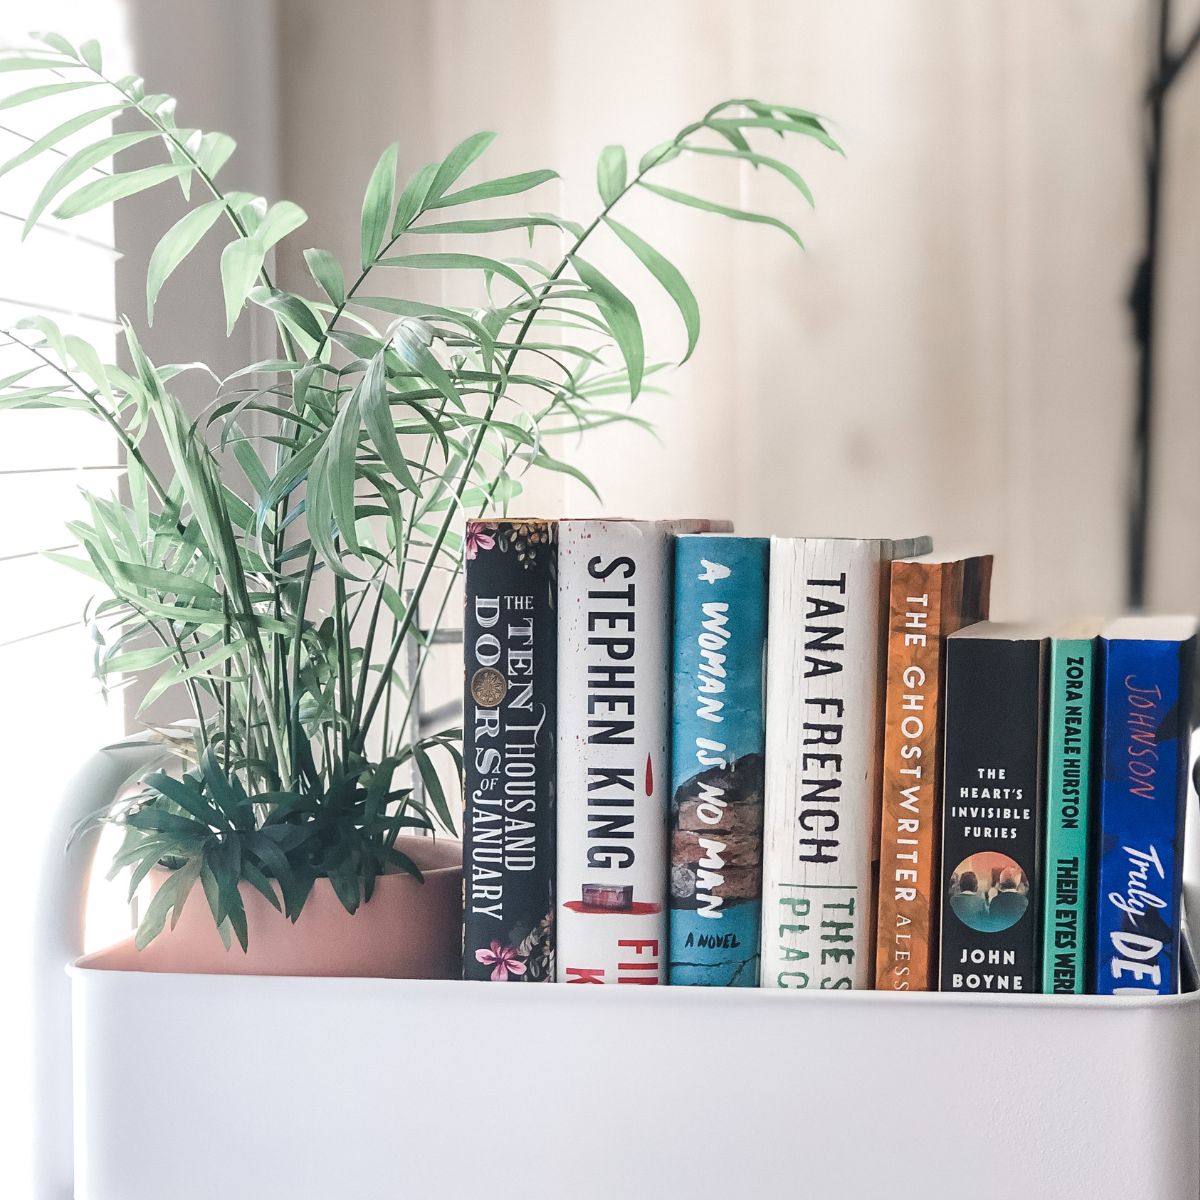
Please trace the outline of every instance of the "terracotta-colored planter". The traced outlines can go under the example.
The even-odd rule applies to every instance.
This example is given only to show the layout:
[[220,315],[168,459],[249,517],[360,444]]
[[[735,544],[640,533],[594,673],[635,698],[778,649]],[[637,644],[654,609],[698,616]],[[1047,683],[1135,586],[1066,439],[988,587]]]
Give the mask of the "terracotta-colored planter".
[[128,942],[117,958],[107,954],[105,967],[158,972],[308,976],[456,979],[461,971],[461,842],[440,838],[404,837],[403,849],[424,873],[423,884],[403,872],[379,877],[372,899],[351,916],[340,903],[327,879],[318,879],[295,925],[275,910],[261,894],[244,883],[240,888],[247,916],[249,950],[243,952],[235,939],[227,952],[216,929],[203,890],[195,885],[173,930],[169,926],[140,953]]

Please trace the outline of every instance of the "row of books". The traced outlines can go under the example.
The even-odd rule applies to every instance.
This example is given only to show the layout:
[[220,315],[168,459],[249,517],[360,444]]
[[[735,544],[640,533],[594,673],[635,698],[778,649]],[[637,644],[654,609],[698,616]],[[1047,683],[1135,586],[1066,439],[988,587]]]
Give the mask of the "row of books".
[[991,556],[935,560],[929,540],[735,537],[726,522],[596,520],[469,522],[466,533],[463,978],[508,981],[1017,992],[1173,992],[1180,987],[1181,851],[1196,624],[1191,618],[1130,618],[1056,633],[988,622]]

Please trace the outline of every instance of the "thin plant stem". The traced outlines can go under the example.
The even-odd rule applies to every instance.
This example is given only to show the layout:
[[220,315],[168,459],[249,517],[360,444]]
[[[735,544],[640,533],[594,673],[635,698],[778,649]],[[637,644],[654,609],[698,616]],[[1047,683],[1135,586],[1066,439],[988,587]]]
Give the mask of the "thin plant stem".
[[350,725],[352,696],[349,679],[349,656],[350,652],[346,619],[346,595],[344,578],[337,574],[334,581],[335,594],[334,607],[335,650],[337,657],[337,690],[338,702],[335,706],[338,712],[342,749],[342,761],[344,766],[348,763],[350,744]]
[[1,333],[13,344],[24,349],[60,375],[76,391],[87,400],[95,414],[107,424],[125,450],[138,464],[162,505],[169,510],[171,505],[167,491],[161,483],[128,432],[100,401],[99,392],[90,390],[70,373],[65,367],[41,352],[39,348],[21,340],[7,329],[0,329]]
[[[230,759],[232,736],[232,689],[231,674],[232,668],[230,660],[226,659],[224,667],[223,697],[224,725],[223,765],[226,776],[230,771]],[[230,642],[231,633],[227,592],[222,591],[222,604],[224,617],[223,624],[223,638],[226,645]]]
[[[498,384],[491,393],[481,423],[471,441],[469,454],[455,485],[453,500],[448,506],[413,593],[413,602],[406,607],[405,615],[385,661],[384,673],[364,714],[358,737],[368,728],[382,700],[382,694],[413,621],[413,616],[449,529],[481,448],[494,413],[504,393],[502,385]],[[557,280],[567,268],[572,258],[618,203],[687,136],[700,126],[694,125],[686,128],[626,184],[579,235],[552,272],[547,282]],[[507,357],[502,375],[509,375],[532,325],[537,309],[536,305],[526,315],[514,339],[514,344]]]

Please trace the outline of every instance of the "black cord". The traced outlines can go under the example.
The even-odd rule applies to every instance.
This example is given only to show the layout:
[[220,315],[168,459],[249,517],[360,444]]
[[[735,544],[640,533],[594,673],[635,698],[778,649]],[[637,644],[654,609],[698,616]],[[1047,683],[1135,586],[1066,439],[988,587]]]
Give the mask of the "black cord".
[[1137,350],[1136,401],[1132,454],[1128,536],[1127,602],[1130,609],[1139,609],[1145,604],[1148,557],[1148,535],[1151,519],[1155,382],[1154,364],[1155,316],[1155,294],[1157,285],[1166,102],[1170,89],[1191,58],[1200,50],[1200,24],[1194,30],[1177,55],[1170,53],[1171,0],[1157,0],[1152,72],[1145,94],[1148,126],[1144,166],[1144,250],[1135,271],[1128,298]]
[[1200,25],[1198,25],[1182,49],[1177,55],[1171,56],[1152,87],[1154,89],[1166,92],[1174,82],[1176,77],[1200,47]]
[[1145,205],[1144,210],[1144,250],[1135,272],[1129,296],[1137,353],[1136,394],[1128,538],[1127,603],[1132,610],[1143,607],[1145,600],[1153,450],[1155,292],[1157,272],[1162,172],[1163,132],[1165,104],[1169,83],[1165,83],[1170,62],[1167,39],[1170,23],[1170,0],[1158,0],[1153,73],[1146,95],[1148,126],[1144,168]]

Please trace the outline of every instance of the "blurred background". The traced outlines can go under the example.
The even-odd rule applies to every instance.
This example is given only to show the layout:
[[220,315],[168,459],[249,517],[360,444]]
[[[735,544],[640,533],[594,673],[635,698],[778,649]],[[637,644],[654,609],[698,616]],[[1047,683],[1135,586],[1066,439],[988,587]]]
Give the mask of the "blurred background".
[[[738,0],[437,0],[6,0],[0,38],[19,45],[30,28],[101,39],[107,58],[177,96],[181,123],[230,132],[240,145],[226,177],[236,185],[299,203],[311,217],[303,241],[355,259],[362,189],[383,145],[398,140],[403,177],[478,129],[498,130],[493,173],[553,166],[563,179],[546,190],[545,206],[581,220],[594,214],[596,152],[619,141],[636,157],[721,100],[743,94],[810,108],[830,117],[845,159],[811,148],[792,157],[817,198],[810,214],[780,179],[694,160],[679,162],[673,185],[743,208],[790,212],[807,245],[804,253],[772,228],[733,224],[642,198],[634,225],[690,279],[705,318],[699,349],[685,368],[655,378],[665,392],[638,400],[657,437],[625,429],[556,450],[597,481],[602,505],[566,476],[535,478],[517,507],[531,514],[726,515],[745,533],[933,534],[937,544],[995,552],[994,615],[1003,619],[1114,611],[1129,603],[1194,611],[1200,604],[1200,471],[1200,153],[1200,0]],[[37,554],[60,543],[80,477],[122,470],[106,436],[59,413],[7,414],[0,442],[0,673],[0,736],[9,788],[43,788],[48,767],[124,730],[126,710],[97,696],[80,614],[87,591]],[[46,218],[22,244],[17,235],[41,179],[0,178],[0,325],[32,309],[98,338],[125,312],[142,319],[146,260],[174,211],[163,188],[66,227]],[[153,358],[241,366],[266,327],[244,322],[226,340],[214,257],[198,253],[165,292],[146,342]],[[678,316],[650,282],[633,296],[643,310],[651,358],[681,352]],[[43,114],[0,112],[0,158],[8,158],[50,125]],[[21,1103],[0,1123],[15,1149],[0,1156],[0,1186],[19,1168],[29,1124]],[[5,1043],[7,1079],[30,1070],[19,1038]],[[284,287],[305,287],[299,257],[278,263]],[[24,896],[20,873],[0,875],[6,909]]]
[[[816,194],[816,212],[799,216],[806,254],[770,230],[672,210],[645,196],[635,225],[679,264],[699,295],[707,326],[694,360],[662,382],[670,396],[645,403],[660,441],[622,431],[562,451],[596,479],[609,510],[640,514],[728,513],[744,532],[931,533],[941,542],[986,547],[997,554],[996,610],[1011,617],[1113,609],[1128,593],[1127,525],[1135,482],[1138,364],[1129,296],[1146,241],[1147,97],[1163,4],[1069,0],[730,3],[690,0],[589,2],[287,3],[129,4],[124,19],[137,69],[178,94],[189,121],[234,133],[248,186],[295,200],[310,214],[313,243],[350,257],[356,244],[361,187],[384,143],[399,139],[403,176],[480,127],[499,130],[494,170],[556,167],[564,180],[546,204],[581,219],[595,208],[594,156],[609,141],[640,154],[720,99],[744,94],[774,98],[829,114],[847,154],[844,162],[813,148],[796,162]],[[1200,70],[1181,72],[1167,103],[1159,236],[1152,484],[1144,598],[1150,606],[1194,608],[1200,588],[1200,542],[1186,532],[1200,505],[1200,483],[1191,461],[1198,423],[1200,206]],[[694,160],[679,164],[675,179],[727,203],[766,210],[798,202],[777,177]],[[553,513],[592,510],[586,493],[569,481],[539,480],[528,507]],[[670,307],[648,283],[642,295],[651,346],[677,352],[680,334]],[[160,335],[169,352],[195,358],[186,295]],[[1200,6],[1175,2],[1169,16],[1182,50]],[[116,235],[134,279],[141,269],[136,221]],[[162,226],[145,216],[147,242]]]

